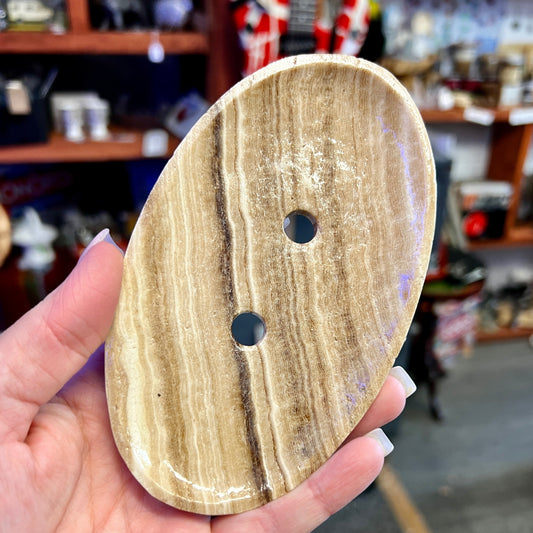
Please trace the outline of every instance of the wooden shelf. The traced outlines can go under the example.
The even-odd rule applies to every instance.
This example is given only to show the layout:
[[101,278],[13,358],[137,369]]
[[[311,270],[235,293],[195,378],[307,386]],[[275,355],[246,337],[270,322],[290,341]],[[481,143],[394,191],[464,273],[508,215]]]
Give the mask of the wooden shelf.
[[527,246],[533,246],[533,226],[518,226],[509,230],[509,232],[507,236],[500,239],[490,240],[470,241],[468,245],[470,250],[478,250],[500,248],[505,248]]
[[0,33],[0,49],[3,54],[119,54],[141,55],[146,54],[149,46],[155,40],[159,40],[167,54],[207,54],[209,50],[207,35],[195,32],[160,33],[147,31],[111,32],[87,31],[58,34],[43,32],[8,32]]
[[529,328],[519,329],[515,328],[509,329],[502,328],[491,332],[479,330],[476,334],[476,340],[479,342],[492,342],[501,340],[505,340],[522,338],[526,338],[533,335],[533,329]]
[[[86,141],[79,143],[70,142],[61,135],[56,133],[52,133],[48,143],[21,145],[0,148],[0,164],[18,164],[41,163],[70,162],[101,161],[126,160],[140,159],[145,157],[142,152],[143,131],[117,128],[113,128],[111,132],[111,139],[107,141]],[[162,157],[169,158],[180,142],[177,138],[170,136],[168,151]]]
[[[456,108],[444,111],[436,109],[421,109],[420,112],[423,119],[426,123],[459,123],[468,122],[464,117],[465,110],[462,108]],[[494,115],[494,122],[508,122],[510,113],[513,108],[491,108],[489,109]]]
[[[533,107],[507,107],[481,110],[481,116],[485,110],[492,114],[493,119],[489,162],[487,173],[487,180],[504,181],[509,182],[513,187],[513,191],[505,220],[504,237],[500,239],[474,241],[468,242],[468,248],[472,250],[497,249],[526,246],[533,246],[533,225],[519,225],[517,219],[520,195],[524,166],[533,134],[533,123],[529,123],[533,116]],[[427,109],[421,109],[422,119],[427,123],[469,123],[464,117],[465,110],[460,107],[446,111]]]
[[[464,108],[455,108],[450,110],[444,111],[436,109],[421,109],[420,112],[424,121],[427,123],[456,123],[467,122],[464,118]],[[508,111],[498,110],[494,109],[492,110],[495,114],[495,121],[508,121]]]

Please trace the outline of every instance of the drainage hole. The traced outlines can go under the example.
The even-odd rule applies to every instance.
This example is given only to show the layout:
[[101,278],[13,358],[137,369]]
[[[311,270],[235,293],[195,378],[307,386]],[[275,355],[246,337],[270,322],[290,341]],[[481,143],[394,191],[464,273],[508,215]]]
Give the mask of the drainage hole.
[[283,226],[286,236],[295,242],[303,244],[309,242],[315,237],[317,229],[317,222],[314,216],[305,211],[298,210],[292,212],[284,218]]
[[266,327],[263,319],[258,314],[251,312],[243,312],[235,317],[232,323],[231,330],[232,335],[236,342],[242,345],[252,346],[258,343],[264,336],[266,332]]

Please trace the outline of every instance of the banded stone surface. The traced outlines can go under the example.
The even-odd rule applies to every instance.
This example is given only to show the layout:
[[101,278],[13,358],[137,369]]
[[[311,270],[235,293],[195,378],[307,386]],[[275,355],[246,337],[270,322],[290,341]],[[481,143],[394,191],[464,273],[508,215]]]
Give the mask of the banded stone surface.
[[[434,164],[424,125],[408,94],[390,74],[374,64],[344,56],[301,56],[280,61],[242,81],[220,99],[196,125],[168,163],[146,203],[126,252],[123,285],[115,320],[106,348],[106,382],[111,423],[118,449],[133,474],[152,495],[180,509],[207,514],[226,514],[252,509],[282,495],[302,482],[330,457],[367,410],[380,389],[408,331],[425,276],[434,228],[435,197]],[[231,335],[232,320],[242,312],[255,312],[263,318],[267,334],[253,346],[241,345]],[[316,235],[307,243],[294,242],[284,233],[284,219],[295,210],[311,214],[316,222]]]

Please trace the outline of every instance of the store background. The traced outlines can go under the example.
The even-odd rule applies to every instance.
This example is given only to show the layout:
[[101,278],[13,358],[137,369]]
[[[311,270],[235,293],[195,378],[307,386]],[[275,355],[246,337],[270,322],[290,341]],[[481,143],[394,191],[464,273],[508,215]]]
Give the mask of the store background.
[[[4,329],[64,278],[92,237],[103,227],[110,227],[116,240],[124,247],[146,197],[179,139],[204,108],[240,77],[242,58],[231,13],[225,1],[184,2],[118,1],[129,16],[115,17],[108,1],[70,1],[37,2],[33,20],[9,20],[9,2],[0,2],[0,201],[10,218],[11,230],[0,220],[0,244],[12,229],[15,242],[0,271],[0,329]],[[533,333],[533,322],[517,328],[517,315],[532,317],[533,307],[533,218],[531,214],[533,155],[531,139],[521,172],[522,191],[513,192],[527,208],[522,225],[528,235],[519,242],[466,243],[464,251],[483,265],[483,290],[478,300],[447,323],[462,331],[446,345],[446,351],[432,353],[438,365],[431,368],[439,402],[439,422],[426,398],[428,377],[421,373],[419,392],[411,399],[401,420],[387,428],[397,448],[387,465],[411,503],[396,508],[388,499],[386,474],[372,489],[319,529],[325,531],[533,532],[533,393],[533,351],[527,340]],[[428,0],[385,0],[373,3],[374,15],[380,11],[386,58],[418,63],[435,53],[439,70],[457,48],[474,49],[476,58],[488,53],[520,64],[523,100],[512,106],[532,118],[527,89],[533,82],[533,3],[526,0],[462,0],[439,2]],[[465,120],[462,107],[452,122],[444,111],[428,122],[428,128],[448,165],[450,185],[486,179],[490,166],[494,126],[475,123],[488,118],[482,113]],[[63,101],[59,106],[65,123],[56,127],[49,111],[53,93],[83,93],[91,105],[109,118],[111,139],[92,140],[85,124],[82,139],[64,139],[78,134],[79,106]],[[414,85],[413,96],[421,108],[435,108],[440,103],[434,86],[427,92]],[[420,327],[416,321],[398,362],[409,368]],[[455,104],[483,111],[485,103],[463,91],[452,91]],[[471,310],[488,324],[490,342],[476,342]],[[379,39],[365,53],[375,57]],[[421,21],[422,30],[413,31],[412,20]],[[154,7],[167,6],[166,18]],[[26,208],[34,208],[44,226]],[[30,112],[24,110],[26,98],[30,100]],[[444,340],[437,338],[434,344],[441,348]],[[24,218],[30,242],[24,237]],[[443,95],[448,106],[450,93]]]

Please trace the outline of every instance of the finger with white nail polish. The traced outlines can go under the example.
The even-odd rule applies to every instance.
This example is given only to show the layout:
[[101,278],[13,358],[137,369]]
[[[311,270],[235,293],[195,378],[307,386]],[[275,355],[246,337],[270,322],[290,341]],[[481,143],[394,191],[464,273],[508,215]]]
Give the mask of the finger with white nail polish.
[[89,250],[97,244],[104,241],[109,243],[113,245],[120,251],[123,256],[125,252],[117,245],[111,236],[109,229],[106,228],[98,233],[89,244],[85,249],[80,257],[80,259],[86,256]]
[[394,446],[387,436],[381,428],[378,428],[366,434],[366,436],[371,438],[377,441],[380,445],[383,451],[384,457],[388,456],[394,449]]
[[401,384],[405,391],[405,397],[407,398],[413,394],[417,390],[417,386],[409,375],[403,367],[399,366],[395,366],[390,370],[389,375],[393,377],[398,380]]

